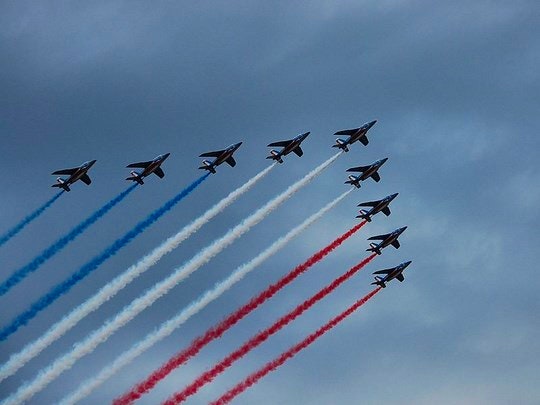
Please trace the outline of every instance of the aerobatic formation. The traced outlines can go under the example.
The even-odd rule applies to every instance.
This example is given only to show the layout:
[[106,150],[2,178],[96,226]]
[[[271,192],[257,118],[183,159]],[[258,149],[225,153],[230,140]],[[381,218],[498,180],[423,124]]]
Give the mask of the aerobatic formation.
[[[368,133],[377,121],[373,120],[355,128],[335,132],[339,137],[333,147],[339,150],[207,246],[193,253],[193,257],[179,266],[112,317],[40,370],[35,370],[35,377],[28,381],[21,381],[19,388],[10,393],[3,390],[2,404],[20,404],[30,400],[72,367],[79,359],[90,354],[118,330],[233,243],[312,181],[358,141],[365,146],[369,145]],[[62,337],[87,316],[97,310],[133,281],[251,189],[293,152],[298,158],[304,155],[303,149],[310,132],[304,132],[291,139],[269,143],[269,165],[217,203],[153,249],[143,254],[141,258],[85,301],[67,311],[64,317],[58,321],[50,319],[50,328],[11,355],[8,361],[0,366],[0,383],[16,375],[17,371]],[[147,335],[124,345],[128,349],[121,354],[110,353],[113,361],[61,398],[46,398],[46,403],[75,404],[90,395],[107,381],[114,381],[124,368],[151,347],[157,344],[233,287],[336,206],[370,178],[378,184],[381,180],[379,172],[389,158],[346,169],[350,174],[345,182],[350,188],[327,203],[216,284]],[[195,339],[186,348],[178,347],[178,352],[155,370],[147,369],[148,376],[131,387],[118,387],[117,398],[111,400],[116,404],[131,404],[145,395],[177,368],[184,367],[202,348],[219,339],[245,317],[279,293],[286,286],[315,267],[367,224],[381,211],[387,217],[391,215],[390,206],[399,194],[393,193],[377,200],[361,202],[356,222],[287,273]],[[234,155],[243,143],[237,142],[223,149],[202,153],[199,157],[206,158],[198,168],[206,172],[190,181],[170,199],[151,212],[126,233],[73,272],[69,277],[53,287],[8,323],[0,326],[0,343],[12,338],[38,315],[48,317],[45,309],[115,255],[184,199],[197,190],[223,162],[234,168],[237,163]],[[192,396],[221,373],[328,296],[377,258],[388,245],[400,249],[400,238],[407,225],[390,232],[369,237],[368,254],[322,289],[296,306],[203,372],[169,394],[166,404],[177,404]],[[151,160],[127,164],[127,168],[133,169],[126,179],[130,185],[38,254],[24,266],[8,273],[0,285],[0,297],[5,307],[12,289],[21,294],[19,283],[34,272],[123,200],[136,188],[155,176],[161,179],[165,178],[164,163],[171,153],[164,153]],[[404,281],[403,271],[413,262],[406,261],[396,266],[375,271],[374,288],[339,314],[235,385],[216,399],[215,404],[227,404],[270,372],[275,370],[359,309],[393,280]],[[89,173],[97,161],[90,160],[75,168],[56,170],[51,174],[60,176],[52,186],[59,189],[55,195],[0,236],[0,248],[46,212],[64,193],[76,188],[79,180],[89,186],[92,182]]]

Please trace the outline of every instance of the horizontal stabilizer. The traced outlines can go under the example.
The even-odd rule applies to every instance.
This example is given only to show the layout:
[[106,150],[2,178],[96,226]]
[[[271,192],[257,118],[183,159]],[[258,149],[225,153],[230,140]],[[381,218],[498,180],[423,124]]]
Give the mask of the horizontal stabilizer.
[[143,169],[149,166],[152,162],[153,161],[148,161],[144,162],[139,162],[130,164],[125,167],[129,168],[143,168]]
[[84,182],[86,185],[90,185],[91,184],[91,180],[89,176],[87,175],[89,174],[84,174],[84,175],[80,177],[80,180]]
[[79,168],[73,168],[71,169],[64,169],[53,172],[52,175],[71,175],[75,173]]
[[285,147],[292,143],[292,140],[289,140],[285,141],[280,141],[271,143],[266,146],[270,147]]
[[222,155],[225,151],[226,150],[221,150],[219,151],[215,151],[203,153],[204,154],[199,155],[199,157],[218,157]]
[[154,170],[154,174],[156,174],[159,178],[163,178],[165,175],[161,167],[159,167]]

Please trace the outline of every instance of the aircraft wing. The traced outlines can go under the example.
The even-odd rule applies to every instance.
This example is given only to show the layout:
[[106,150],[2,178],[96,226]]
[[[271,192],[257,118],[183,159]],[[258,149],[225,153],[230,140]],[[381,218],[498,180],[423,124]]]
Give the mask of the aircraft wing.
[[86,185],[90,185],[91,184],[91,180],[89,176],[87,175],[89,174],[84,174],[84,175],[80,177],[80,180],[84,182]]
[[377,173],[379,172],[375,172],[370,176],[375,182],[379,182],[380,180],[381,179],[379,174]]
[[364,202],[357,205],[359,207],[373,207],[377,205],[380,201],[381,200],[376,200],[378,201],[374,201]]
[[237,164],[236,163],[235,159],[232,156],[230,157],[225,161],[232,167],[233,167]]
[[296,147],[293,151],[297,156],[301,157],[303,155],[303,151],[299,145],[298,147]]
[[145,162],[139,162],[130,164],[125,167],[129,168],[145,168],[149,166],[152,162],[153,161],[147,161]]
[[366,135],[364,135],[360,137],[359,140],[364,146],[367,146],[369,142],[369,141]]
[[289,140],[285,141],[280,141],[271,143],[266,146],[270,147],[285,147],[292,143],[292,140]]
[[159,167],[154,170],[154,174],[156,174],[159,178],[163,178],[165,175],[162,169],[160,168],[162,167]]
[[390,234],[381,234],[383,235],[379,235],[373,236],[367,239],[370,240],[383,240],[387,238]]
[[398,281],[402,282],[404,281],[404,277],[402,273],[401,273],[397,275],[396,278]]
[[52,173],[52,175],[71,175],[75,173],[79,168],[74,168],[70,169],[66,169],[58,170]]
[[382,209],[381,212],[387,216],[389,216],[391,213],[390,209],[388,208],[390,207],[386,207]]
[[397,249],[399,249],[400,245],[399,241],[397,239],[392,242],[392,246],[393,246]]
[[348,172],[364,172],[369,169],[370,166],[360,166],[358,167],[353,167],[346,170]]
[[218,157],[222,155],[225,151],[226,150],[218,150],[220,151],[215,151],[203,153],[204,154],[199,155],[199,157]]
[[390,273],[395,269],[391,268],[390,269],[386,269],[377,271],[372,274],[388,274]]
[[351,135],[357,132],[360,128],[356,128],[354,129],[342,130],[335,133],[334,135],[338,136],[341,135]]

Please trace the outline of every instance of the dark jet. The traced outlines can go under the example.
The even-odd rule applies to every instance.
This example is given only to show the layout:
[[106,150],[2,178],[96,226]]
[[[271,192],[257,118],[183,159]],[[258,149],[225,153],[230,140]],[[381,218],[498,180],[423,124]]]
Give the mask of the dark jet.
[[283,163],[282,157],[287,155],[291,152],[293,152],[300,157],[304,154],[300,146],[300,145],[306,138],[311,132],[306,132],[290,140],[276,142],[268,144],[268,147],[283,147],[283,149],[279,152],[273,149],[270,152],[270,156],[267,157],[267,159],[272,159],[278,161],[279,163]]
[[368,240],[381,240],[380,244],[370,243],[370,248],[366,249],[366,251],[370,251],[376,253],[377,255],[381,255],[381,250],[386,247],[390,245],[394,246],[397,249],[399,249],[400,245],[398,238],[407,228],[407,225],[394,231],[388,234],[384,234],[375,236],[368,238]]
[[351,129],[338,131],[334,135],[340,136],[343,135],[348,135],[348,138],[346,140],[339,138],[336,140],[336,144],[331,147],[339,148],[346,152],[349,152],[348,146],[359,140],[363,145],[368,145],[369,141],[366,135],[369,130],[374,126],[377,121],[375,120],[364,124],[358,128]]
[[165,160],[169,157],[170,153],[166,153],[158,156],[151,161],[133,163],[126,166],[128,168],[140,168],[144,170],[140,171],[141,172],[133,171],[130,172],[131,176],[125,179],[127,180],[131,180],[141,185],[145,184],[144,183],[143,178],[148,176],[153,173],[159,177],[159,178],[163,178],[165,174],[160,166]]
[[371,221],[371,217],[379,212],[383,212],[388,217],[391,213],[389,208],[389,204],[397,197],[398,193],[395,193],[384,198],[380,200],[366,202],[358,204],[359,207],[373,207],[369,211],[365,210],[360,210],[360,214],[355,218],[361,218],[369,222]]
[[387,283],[393,279],[397,279],[398,281],[403,282],[404,280],[403,272],[413,261],[408,261],[402,263],[395,267],[374,272],[375,275],[382,274],[386,275],[383,277],[375,276],[375,281],[370,285],[377,285],[385,289]]
[[378,173],[379,168],[389,159],[385,158],[377,161],[372,164],[367,166],[363,166],[355,167],[347,169],[347,172],[359,172],[363,173],[359,176],[349,175],[348,178],[349,180],[344,183],[346,184],[350,184],[360,189],[360,182],[365,180],[370,177],[375,181],[378,182],[380,181],[380,176]]
[[59,177],[57,179],[57,184],[53,184],[52,187],[57,187],[69,192],[71,188],[68,186],[79,180],[83,181],[85,184],[89,185],[91,184],[91,180],[87,173],[90,168],[95,164],[96,160],[92,160],[84,163],[80,166],[75,168],[69,169],[64,169],[53,172],[52,175],[69,175],[70,177],[66,179]]
[[204,153],[198,156],[201,157],[215,157],[214,161],[210,162],[207,160],[203,160],[203,165],[198,168],[200,169],[207,170],[214,174],[216,173],[215,168],[224,162],[226,162],[232,167],[236,166],[236,162],[233,156],[234,152],[241,146],[242,142],[234,144],[223,150],[216,151]]

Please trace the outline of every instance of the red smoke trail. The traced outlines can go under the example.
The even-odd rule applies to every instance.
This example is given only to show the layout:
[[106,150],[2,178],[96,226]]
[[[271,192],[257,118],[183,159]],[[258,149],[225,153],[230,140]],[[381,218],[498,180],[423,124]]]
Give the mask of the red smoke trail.
[[181,391],[176,393],[163,403],[166,405],[174,405],[184,401],[190,396],[194,394],[201,388],[208,383],[249,352],[264,342],[271,336],[287,325],[316,303],[325,297],[360,270],[374,258],[377,254],[373,254],[368,257],[329,284],[313,296],[302,303],[290,312],[283,316],[272,325],[266,329],[258,333],[250,339],[239,348],[230,354],[212,368],[201,375],[189,385]]
[[212,405],[223,405],[227,404],[237,396],[243,392],[269,373],[277,368],[293,357],[302,350],[308,347],[309,345],[329,331],[354,312],[380,291],[381,287],[379,287],[357,301],[346,310],[331,320],[323,326],[300,342],[281,354],[279,357],[269,362],[263,367],[246,378],[224,394],[218,399],[210,404]]
[[362,228],[366,221],[362,221],[319,251],[313,255],[303,263],[299,265],[289,273],[255,297],[251,299],[248,303],[231,314],[217,325],[207,330],[204,335],[200,336],[193,340],[189,347],[174,356],[145,379],[132,388],[133,389],[114,401],[114,405],[124,405],[132,403],[151,390],[157,383],[163,379],[175,369],[193,357],[205,346],[212,341],[222,336],[226,331],[288,284],[342,244],[346,240]]

